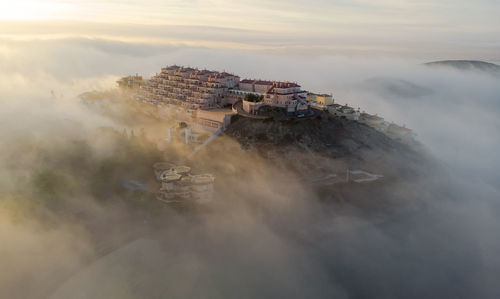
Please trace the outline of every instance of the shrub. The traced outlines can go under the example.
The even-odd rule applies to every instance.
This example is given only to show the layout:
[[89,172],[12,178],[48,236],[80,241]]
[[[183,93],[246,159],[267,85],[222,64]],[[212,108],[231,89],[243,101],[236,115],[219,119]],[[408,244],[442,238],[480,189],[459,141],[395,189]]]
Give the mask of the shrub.
[[245,100],[247,101],[256,103],[261,101],[263,100],[263,96],[261,94],[260,96],[255,94],[246,94],[245,96]]

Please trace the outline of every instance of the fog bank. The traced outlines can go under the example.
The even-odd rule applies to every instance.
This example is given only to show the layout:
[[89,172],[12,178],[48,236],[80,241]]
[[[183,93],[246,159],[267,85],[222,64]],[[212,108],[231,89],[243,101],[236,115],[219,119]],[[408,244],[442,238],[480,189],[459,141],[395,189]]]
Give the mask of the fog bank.
[[[500,277],[500,239],[496,233],[500,219],[499,134],[500,86],[498,78],[483,74],[431,69],[419,65],[424,61],[324,55],[279,55],[271,53],[176,46],[160,46],[87,39],[16,41],[3,39],[0,45],[0,170],[0,240],[2,245],[0,285],[0,297],[107,298],[175,297],[251,298],[284,296],[297,298],[366,297],[471,297],[494,298],[500,295],[496,282]],[[111,89],[118,77],[135,73],[151,75],[167,64],[180,64],[233,72],[243,77],[297,81],[308,91],[333,92],[337,103],[352,105],[413,129],[436,163],[412,182],[394,183],[392,197],[402,199],[392,213],[376,215],[363,210],[353,202],[325,203],[292,173],[285,173],[253,152],[244,151],[234,140],[224,140],[225,150],[202,153],[197,161],[206,161],[198,167],[220,172],[225,181],[221,180],[216,202],[206,211],[189,212],[149,205],[147,195],[127,194],[121,198],[121,179],[147,176],[152,161],[162,158],[155,146],[139,138],[132,139],[130,129],[112,119],[88,110],[76,96],[85,91]],[[385,193],[374,188],[358,200],[386,202]]]

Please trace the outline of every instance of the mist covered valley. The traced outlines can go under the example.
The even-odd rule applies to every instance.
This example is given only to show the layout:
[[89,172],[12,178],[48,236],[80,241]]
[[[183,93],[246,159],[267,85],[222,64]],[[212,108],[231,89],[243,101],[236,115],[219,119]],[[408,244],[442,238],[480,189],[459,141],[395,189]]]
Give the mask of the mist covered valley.
[[[415,60],[369,59],[365,57],[285,55],[272,53],[185,47],[150,47],[96,40],[55,40],[15,41],[5,39],[0,49],[0,100],[3,106],[0,112],[0,215],[1,265],[0,298],[127,298],[202,297],[206,298],[303,297],[498,297],[500,290],[496,283],[500,277],[499,203],[500,175],[498,165],[500,89],[497,77],[475,72],[428,68]],[[401,144],[370,128],[324,116],[296,130],[302,124],[250,124],[243,119],[236,119],[234,126],[187,162],[195,169],[216,174],[215,200],[208,206],[168,206],[156,200],[149,191],[132,191],[123,187],[123,181],[134,179],[156,187],[151,164],[160,161],[187,161],[185,146],[158,146],[169,120],[152,119],[141,108],[119,97],[114,90],[116,78],[138,72],[149,76],[165,65],[174,63],[231,71],[250,78],[281,79],[301,82],[305,89],[334,93],[336,100],[407,126],[418,134],[414,145]],[[335,184],[328,187],[310,183],[314,178],[334,172],[339,174],[348,167],[361,168],[385,175],[381,180],[365,184]],[[99,108],[83,104],[78,95],[95,89],[113,100]]]

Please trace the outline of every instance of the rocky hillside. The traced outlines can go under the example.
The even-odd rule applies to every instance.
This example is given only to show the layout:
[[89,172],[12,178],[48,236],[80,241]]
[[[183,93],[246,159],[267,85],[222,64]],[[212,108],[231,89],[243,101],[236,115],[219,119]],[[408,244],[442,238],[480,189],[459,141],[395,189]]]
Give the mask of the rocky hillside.
[[394,140],[366,125],[324,113],[314,119],[289,121],[257,120],[240,117],[235,117],[229,128],[225,131],[226,135],[237,140],[243,148],[260,153],[262,155],[291,170],[312,175],[321,175],[332,171],[336,173],[345,172],[346,168],[355,169],[360,168],[384,174],[398,176],[402,173],[418,168],[422,160],[419,145],[410,146]]
[[399,149],[407,149],[407,146],[393,140],[381,133],[366,125],[353,121],[323,113],[322,115],[313,119],[288,121],[259,120],[250,119],[242,117],[235,117],[231,125],[225,133],[234,138],[245,148],[266,146],[290,147],[290,146],[306,150],[323,154],[332,158],[337,158],[356,154],[359,150],[374,150],[387,152]]

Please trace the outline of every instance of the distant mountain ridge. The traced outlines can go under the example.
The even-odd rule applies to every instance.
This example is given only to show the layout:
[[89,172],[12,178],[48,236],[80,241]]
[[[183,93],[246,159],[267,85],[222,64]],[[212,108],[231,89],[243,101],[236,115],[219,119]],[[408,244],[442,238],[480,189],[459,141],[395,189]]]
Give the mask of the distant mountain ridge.
[[447,60],[443,61],[436,61],[423,64],[432,67],[446,67],[464,71],[477,71],[496,75],[500,75],[500,65],[492,63],[482,61],[468,60]]
[[398,98],[417,98],[429,95],[435,93],[432,89],[422,86],[406,80],[402,79],[387,77],[373,77],[364,81],[357,87],[366,90],[370,92],[376,93],[385,97],[390,96]]

